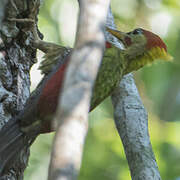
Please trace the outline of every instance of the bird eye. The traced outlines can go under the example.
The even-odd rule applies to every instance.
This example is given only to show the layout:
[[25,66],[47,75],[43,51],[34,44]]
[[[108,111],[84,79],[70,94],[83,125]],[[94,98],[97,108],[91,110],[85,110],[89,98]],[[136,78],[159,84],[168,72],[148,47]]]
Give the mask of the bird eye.
[[132,34],[137,35],[138,34],[142,34],[142,30],[140,29],[135,29],[132,33]]

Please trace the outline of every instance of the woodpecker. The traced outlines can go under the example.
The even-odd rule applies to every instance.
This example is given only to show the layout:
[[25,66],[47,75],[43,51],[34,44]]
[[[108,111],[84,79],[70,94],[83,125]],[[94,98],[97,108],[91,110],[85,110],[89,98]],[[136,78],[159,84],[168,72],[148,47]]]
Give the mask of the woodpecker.
[[[34,46],[38,48],[46,53],[44,60],[40,66],[41,72],[45,75],[43,79],[27,101],[23,110],[19,114],[19,115],[8,122],[0,131],[0,174],[3,173],[4,168],[10,165],[17,155],[16,154],[25,146],[30,146],[33,141],[39,134],[53,131],[51,124],[58,102],[58,98],[63,82],[64,75],[70,58],[72,49],[67,48],[49,43],[44,43],[39,40],[34,42]],[[105,98],[109,96],[117,86],[123,75],[138,69],[147,64],[150,64],[156,60],[161,59],[167,61],[173,58],[168,54],[166,45],[159,36],[149,31],[139,28],[127,33],[121,32],[107,27],[108,32],[124,45],[125,49],[119,49],[116,45],[109,41],[106,41],[106,47],[103,58],[96,80],[93,90],[90,109],[89,111],[91,111],[102,102]]]

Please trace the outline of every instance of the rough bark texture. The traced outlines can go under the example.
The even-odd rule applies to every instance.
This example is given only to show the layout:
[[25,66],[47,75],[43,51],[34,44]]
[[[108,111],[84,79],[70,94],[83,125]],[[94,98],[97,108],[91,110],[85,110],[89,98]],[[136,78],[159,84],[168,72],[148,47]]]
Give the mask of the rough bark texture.
[[75,48],[72,53],[70,63],[68,67],[66,77],[64,83],[64,88],[61,94],[59,108],[55,119],[58,124],[51,157],[51,162],[49,170],[49,180],[69,180],[76,179],[80,168],[81,160],[83,149],[84,142],[87,131],[88,123],[88,113],[90,106],[90,101],[92,92],[93,84],[95,80],[103,53],[104,45],[104,39],[103,30],[107,12],[109,4],[109,1],[99,0],[89,0],[85,1],[81,0],[79,2],[80,6],[80,10],[78,24],[78,28],[76,38]]
[[[12,117],[16,115],[23,107],[26,101],[30,94],[30,89],[29,91],[30,83],[29,70],[34,62],[35,58],[36,51],[29,46],[32,35],[28,24],[20,24],[7,20],[10,18],[24,18],[28,17],[30,10],[33,6],[33,1],[19,0],[11,0],[7,1],[2,1],[0,6],[0,128]],[[0,179],[7,179],[12,180],[18,179],[23,179],[24,170],[27,165],[29,154],[29,148],[24,147],[16,161],[9,170],[7,167],[7,173]]]
[[2,22],[4,18],[4,13],[6,5],[8,1],[9,0],[1,0],[0,13],[0,28],[2,26]]

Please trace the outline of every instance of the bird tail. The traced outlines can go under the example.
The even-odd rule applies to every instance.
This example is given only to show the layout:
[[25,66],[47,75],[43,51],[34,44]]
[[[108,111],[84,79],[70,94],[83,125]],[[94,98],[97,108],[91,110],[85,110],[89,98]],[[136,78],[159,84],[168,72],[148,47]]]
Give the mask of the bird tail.
[[22,133],[18,124],[17,120],[10,120],[0,131],[0,175],[1,175],[5,168],[10,166],[11,163],[16,159],[17,155],[17,154],[24,146],[24,133]]

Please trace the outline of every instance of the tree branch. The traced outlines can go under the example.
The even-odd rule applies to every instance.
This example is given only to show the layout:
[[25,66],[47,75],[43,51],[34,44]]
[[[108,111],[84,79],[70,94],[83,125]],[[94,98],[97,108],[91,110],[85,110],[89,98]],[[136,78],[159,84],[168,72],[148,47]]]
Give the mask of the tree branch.
[[90,106],[90,102],[92,91],[93,86],[98,70],[103,53],[104,45],[104,40],[103,29],[106,17],[107,10],[109,5],[109,1],[99,0],[96,1],[92,0],[83,1],[85,0],[79,0],[80,10],[76,40],[75,48],[71,56],[70,64],[69,64],[64,84],[64,88],[61,96],[60,97],[60,102],[57,114],[55,119],[58,124],[52,152],[50,168],[49,169],[49,180],[60,179],[76,179],[80,168],[82,152],[83,150],[84,140],[87,132],[88,122],[88,113]]
[[[134,180],[144,180],[148,179],[157,180],[161,180],[160,176],[154,155],[152,149],[148,131],[148,119],[146,111],[143,105],[141,100],[133,78],[132,74],[127,74],[129,75],[124,76],[115,92],[114,92],[112,96],[112,100],[114,108],[114,118],[118,132],[123,142],[124,148],[130,169],[132,178]],[[115,28],[115,26],[112,13],[109,10],[107,20],[107,25]],[[108,36],[105,37],[108,38]]]
[[114,93],[112,97],[113,104],[115,109],[114,115],[116,126],[123,143],[126,155],[130,169],[132,178],[134,180],[159,180],[161,179],[153,152],[149,136],[148,129],[148,119],[146,111],[143,105],[137,90],[132,74],[129,74],[124,77],[119,86]]

